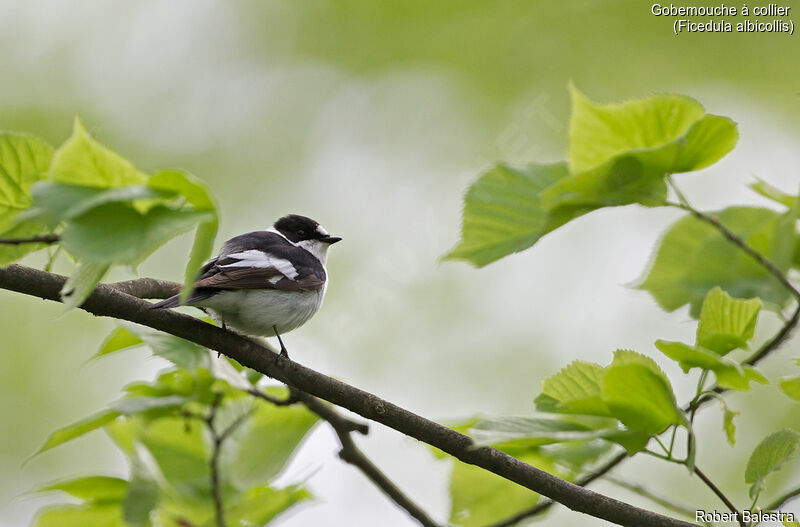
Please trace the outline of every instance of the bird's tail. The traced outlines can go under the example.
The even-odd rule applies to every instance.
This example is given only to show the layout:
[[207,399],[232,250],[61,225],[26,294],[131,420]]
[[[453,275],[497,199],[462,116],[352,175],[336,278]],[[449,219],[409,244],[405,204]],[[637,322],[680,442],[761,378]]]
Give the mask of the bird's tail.
[[149,309],[173,308],[181,305],[179,299],[179,295],[175,295],[162,301],[149,305]]

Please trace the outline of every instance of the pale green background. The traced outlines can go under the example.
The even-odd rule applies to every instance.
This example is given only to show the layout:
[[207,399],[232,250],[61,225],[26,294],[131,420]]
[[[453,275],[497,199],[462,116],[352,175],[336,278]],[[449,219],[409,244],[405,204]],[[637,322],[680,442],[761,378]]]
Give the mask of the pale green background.
[[[550,161],[565,157],[569,79],[594,99],[614,100],[657,92],[679,92],[699,98],[710,111],[730,116],[740,123],[740,146],[715,167],[676,179],[699,207],[710,208],[734,202],[763,203],[743,187],[757,175],[790,190],[800,182],[798,37],[785,35],[672,35],[672,19],[652,17],[648,2],[634,1],[272,1],[72,2],[67,1],[0,1],[0,128],[32,131],[57,144],[66,137],[77,113],[96,136],[144,168],[185,167],[210,183],[222,206],[222,238],[265,227],[284,212],[308,213],[344,239],[330,254],[330,293],[318,318],[286,338],[295,359],[442,422],[473,414],[520,414],[530,411],[541,380],[575,358],[607,363],[616,347],[632,348],[657,358],[673,378],[683,401],[693,384],[656,353],[652,340],[691,338],[694,327],[684,310],[665,316],[646,294],[627,287],[643,270],[659,233],[677,217],[676,211],[630,207],[591,214],[546,237],[534,249],[479,270],[436,260],[457,241],[461,196],[468,183],[495,160]],[[3,365],[0,377],[0,526],[25,525],[41,500],[20,495],[41,481],[96,471],[123,473],[122,461],[100,432],[21,466],[51,429],[82,417],[117,397],[120,384],[152,375],[162,364],[137,352],[85,364],[112,324],[76,311],[63,316],[61,306],[0,291],[0,328]],[[414,525],[358,473],[335,459],[336,441],[328,430],[320,429],[309,440],[283,480],[305,479],[320,499],[278,522],[282,525]],[[735,450],[724,444],[717,408],[704,409],[699,419],[699,464],[739,502],[747,502],[742,470],[748,453],[762,436],[781,425],[800,426],[800,413],[773,387],[759,387],[751,397],[731,396],[732,405],[743,411]],[[415,442],[373,424],[371,437],[360,442],[382,468],[439,520],[447,518],[446,465]],[[619,473],[697,506],[720,508],[713,496],[683,469],[642,459],[628,463]],[[162,249],[139,269],[142,275],[180,279],[191,238],[185,236]],[[764,366],[771,380],[791,371],[788,358],[799,354],[797,340]],[[602,525],[598,521],[560,509],[545,520],[545,525]],[[639,499],[606,483],[593,488],[642,504]],[[761,340],[775,324],[768,315],[758,329]],[[785,482],[797,481],[797,464],[781,473]]]

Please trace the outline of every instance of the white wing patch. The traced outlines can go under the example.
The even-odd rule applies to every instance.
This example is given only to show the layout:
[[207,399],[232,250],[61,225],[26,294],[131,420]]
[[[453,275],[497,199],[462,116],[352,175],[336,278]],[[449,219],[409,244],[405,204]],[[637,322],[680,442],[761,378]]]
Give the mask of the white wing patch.
[[[220,266],[222,268],[248,267],[259,268],[274,268],[290,279],[295,279],[298,275],[297,271],[290,261],[270,255],[262,251],[256,249],[252,249],[237,253],[228,255],[229,258],[234,258],[240,261],[234,263]],[[269,282],[275,283],[281,278],[279,277],[273,277]]]

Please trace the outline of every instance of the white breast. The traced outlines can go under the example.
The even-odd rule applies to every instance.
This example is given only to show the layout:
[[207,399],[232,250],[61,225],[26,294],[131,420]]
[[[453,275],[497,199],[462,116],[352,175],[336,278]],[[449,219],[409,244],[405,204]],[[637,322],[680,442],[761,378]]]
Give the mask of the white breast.
[[197,305],[208,308],[216,318],[232,328],[244,334],[255,336],[274,336],[273,326],[276,326],[281,335],[301,326],[311,318],[321,307],[327,284],[317,291],[246,290],[223,291],[206,300],[197,303]]

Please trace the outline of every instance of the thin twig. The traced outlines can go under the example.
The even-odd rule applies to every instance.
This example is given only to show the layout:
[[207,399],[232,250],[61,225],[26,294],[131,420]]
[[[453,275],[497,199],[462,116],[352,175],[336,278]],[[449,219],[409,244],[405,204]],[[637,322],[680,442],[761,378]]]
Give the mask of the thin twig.
[[440,527],[426,513],[400,490],[375,464],[370,461],[356,445],[352,437],[352,433],[357,432],[365,435],[369,432],[368,425],[351,420],[343,416],[328,404],[312,396],[291,388],[288,398],[280,399],[268,395],[255,388],[249,392],[255,396],[280,406],[284,406],[300,402],[322,419],[328,422],[336,434],[341,445],[339,456],[342,460],[356,467],[388,497],[415,519],[424,527]]
[[0,245],[17,245],[37,243],[40,244],[54,244],[60,242],[60,236],[55,234],[49,234],[45,235],[41,235],[24,238],[0,238]]
[[215,428],[214,423],[219,405],[223,396],[222,394],[217,394],[211,405],[210,411],[206,420],[207,426],[212,436],[213,443],[212,452],[210,463],[210,480],[212,495],[215,507],[215,512],[217,527],[226,527],[224,512],[223,501],[219,473],[219,459],[223,437],[218,434]]
[[641,484],[613,477],[610,477],[606,480],[616,485],[644,497],[668,510],[691,518],[695,518],[695,510],[687,508],[653,492],[642,485]]
[[736,507],[718,487],[695,465],[694,470],[695,474],[713,491],[735,516],[741,527],[746,527],[742,514]]
[[789,502],[800,496],[800,487],[793,489],[778,497],[774,500],[764,507],[762,509],[766,511],[773,511],[778,510]]

